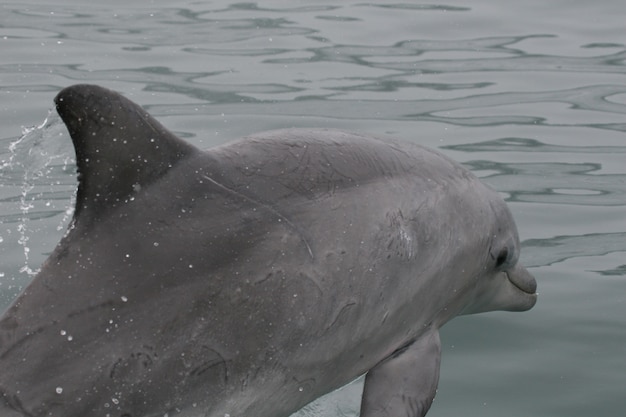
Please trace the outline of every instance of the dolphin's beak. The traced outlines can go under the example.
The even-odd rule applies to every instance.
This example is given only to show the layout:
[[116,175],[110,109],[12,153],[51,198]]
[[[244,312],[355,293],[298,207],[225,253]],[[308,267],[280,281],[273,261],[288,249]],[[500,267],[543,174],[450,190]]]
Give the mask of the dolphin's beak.
[[528,310],[534,306],[537,300],[538,295],[537,292],[537,283],[535,279],[522,265],[518,263],[512,269],[505,271],[505,273],[508,279],[522,294],[526,299],[524,303],[514,310],[516,311],[523,311]]
[[535,279],[523,266],[518,263],[513,269],[506,271],[507,276],[510,282],[523,292],[530,294],[536,294],[537,288],[537,284]]

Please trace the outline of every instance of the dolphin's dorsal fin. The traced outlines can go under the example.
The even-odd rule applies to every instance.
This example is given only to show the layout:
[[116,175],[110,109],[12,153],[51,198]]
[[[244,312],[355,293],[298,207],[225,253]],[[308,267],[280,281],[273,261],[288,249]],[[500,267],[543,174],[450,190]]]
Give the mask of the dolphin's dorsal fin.
[[76,221],[82,217],[98,218],[105,211],[128,199],[137,190],[148,185],[160,177],[177,162],[197,152],[196,148],[176,137],[139,106],[117,93],[95,85],[76,85],[63,89],[55,98],[57,111],[68,128],[75,149],[79,181],[75,214]]

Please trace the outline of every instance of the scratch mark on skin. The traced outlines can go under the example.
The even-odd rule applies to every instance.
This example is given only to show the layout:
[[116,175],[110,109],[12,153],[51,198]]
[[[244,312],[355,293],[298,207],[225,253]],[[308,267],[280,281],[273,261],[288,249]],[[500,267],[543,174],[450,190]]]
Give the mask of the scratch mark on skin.
[[301,230],[292,222],[277,210],[270,206],[245,195],[234,190],[216,181],[207,175],[203,175],[203,179],[204,178],[212,183],[218,187],[230,193],[246,200],[267,210],[278,217],[282,220],[298,234],[303,243],[304,243],[311,258],[314,259],[313,252],[308,242],[304,236]]
[[[41,326],[30,332],[21,338],[13,342],[11,346],[9,347],[0,355],[0,359],[4,359],[10,355],[14,351],[21,347],[25,343],[30,339],[45,330],[45,326]],[[57,324],[56,322],[52,322],[51,325]]]
[[342,315],[347,312],[350,308],[354,307],[357,303],[356,301],[350,300],[345,304],[341,307],[340,311],[337,313],[332,322],[328,327],[327,330],[331,329],[339,320]]
[[0,400],[4,400],[2,402],[12,410],[19,412],[25,417],[34,417],[34,415],[27,411],[22,404],[18,397],[14,395],[10,395],[3,387],[0,387]]

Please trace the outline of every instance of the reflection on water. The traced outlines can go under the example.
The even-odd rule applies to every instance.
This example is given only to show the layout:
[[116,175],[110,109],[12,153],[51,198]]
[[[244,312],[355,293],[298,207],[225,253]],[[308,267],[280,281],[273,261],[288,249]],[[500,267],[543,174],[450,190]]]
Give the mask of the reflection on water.
[[489,176],[483,177],[484,181],[498,190],[509,194],[508,202],[536,202],[581,205],[622,206],[626,205],[626,191],[623,185],[626,180],[626,174],[596,174],[601,168],[601,164],[587,163],[543,163],[505,164],[492,161],[471,161],[464,164],[478,174],[483,171],[491,172]]
[[[393,136],[438,148],[467,166],[508,200],[523,240],[522,260],[539,279],[540,300],[534,310],[520,315],[493,314],[456,320],[446,326],[443,337],[444,355],[440,390],[430,416],[456,415],[509,416],[545,415],[560,416],[616,415],[622,411],[626,366],[618,346],[626,346],[626,297],[626,220],[626,121],[625,53],[622,0],[590,3],[555,1],[449,2],[445,5],[406,3],[320,2],[176,2],[154,1],[129,5],[117,0],[101,8],[70,0],[62,4],[7,3],[0,6],[0,43],[4,55],[0,66],[0,106],[6,115],[0,128],[0,157],[5,165],[0,172],[0,310],[30,278],[23,267],[35,269],[60,238],[76,182],[74,168],[60,160],[43,170],[24,153],[10,154],[9,145],[18,139],[21,125],[39,124],[60,88],[76,82],[94,82],[124,92],[182,136],[206,148],[255,131],[287,127],[333,127]],[[357,415],[359,382],[304,410],[302,415]],[[72,155],[68,137],[40,129],[43,140],[64,158]],[[38,178],[24,180],[27,172],[42,172]]]
[[[619,232],[617,233],[610,233],[582,235],[576,236],[559,236],[548,239],[530,239],[525,241],[523,245],[523,249],[526,258],[532,259],[532,262],[526,262],[528,267],[534,267],[550,265],[561,262],[571,258],[582,257],[601,256],[609,254],[615,254],[626,253],[626,232]],[[608,275],[620,275],[614,273],[623,269],[621,265],[616,268],[610,268],[604,271]]]

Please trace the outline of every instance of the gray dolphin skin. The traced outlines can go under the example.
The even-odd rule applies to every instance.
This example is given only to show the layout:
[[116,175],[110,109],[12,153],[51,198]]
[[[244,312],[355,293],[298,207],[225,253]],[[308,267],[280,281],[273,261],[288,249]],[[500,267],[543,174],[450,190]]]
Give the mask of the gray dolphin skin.
[[457,315],[496,310],[524,311],[532,308],[537,299],[535,279],[519,263],[519,238],[511,213],[499,195],[458,164],[439,153],[413,144],[332,130],[285,130],[256,134],[204,152],[174,136],[140,107],[117,93],[94,85],[76,85],[62,90],[54,101],[75,145],[79,182],[74,216],[68,230],[38,274],[0,319],[0,417],[286,417],[310,402],[366,373],[360,416],[365,417],[424,416],[431,405],[438,385],[440,356],[439,327]]

